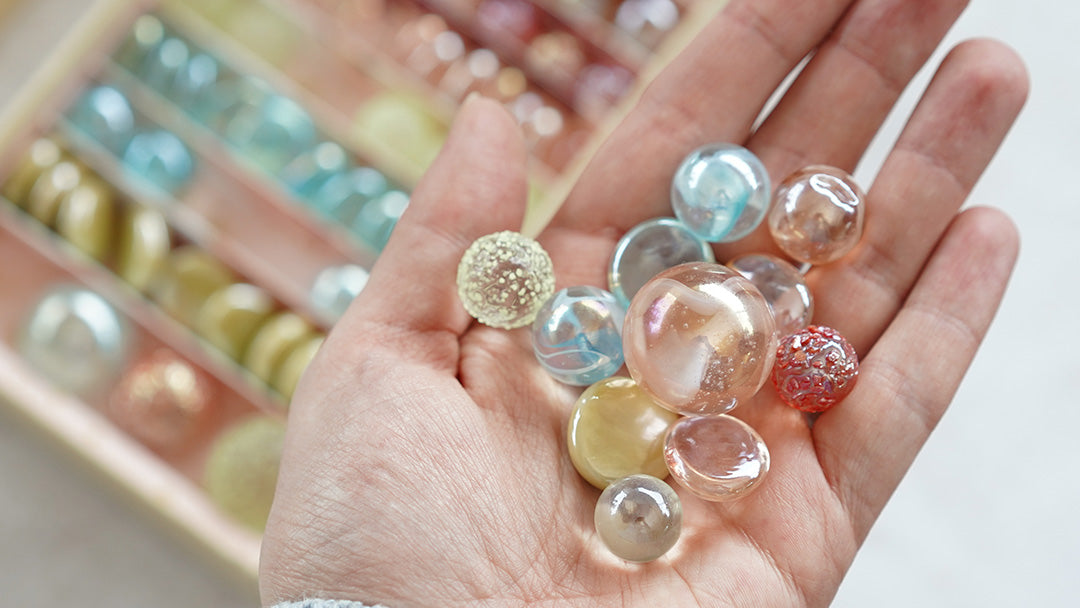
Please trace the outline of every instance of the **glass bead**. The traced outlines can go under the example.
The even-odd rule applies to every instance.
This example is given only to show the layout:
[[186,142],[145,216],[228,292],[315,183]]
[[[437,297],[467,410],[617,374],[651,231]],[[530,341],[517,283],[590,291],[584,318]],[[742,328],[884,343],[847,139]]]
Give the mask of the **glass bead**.
[[854,388],[858,374],[858,358],[853,346],[836,331],[825,326],[811,326],[801,331],[783,338],[778,347],[772,380],[781,399],[790,406],[799,410],[813,413],[825,411],[843,400]]
[[639,224],[626,233],[618,242],[610,263],[608,278],[609,289],[624,307],[628,307],[631,300],[641,287],[660,272],[683,263],[701,261],[710,263],[715,261],[711,246],[674,218],[656,218]]
[[623,308],[608,291],[589,286],[575,286],[558,291],[541,307],[533,324],[532,339],[534,353],[541,366],[560,382],[580,386],[587,386],[612,375],[623,365],[621,332],[624,316]]
[[760,435],[743,421],[728,415],[703,417],[684,417],[671,426],[664,443],[664,455],[668,469],[677,482],[702,499],[715,502],[734,499],[745,495],[760,485],[770,467],[769,451]]
[[459,296],[467,312],[482,323],[498,328],[511,329],[524,326],[533,322],[540,308],[554,292],[554,273],[549,256],[537,242],[516,232],[504,231],[483,236],[470,245],[459,263],[456,280]]
[[330,179],[348,171],[348,157],[344,149],[337,143],[326,141],[319,144],[297,157],[286,166],[281,173],[281,179],[291,191],[304,198],[313,197]]
[[310,301],[315,312],[325,320],[334,323],[343,316],[351,303],[366,285],[369,276],[366,270],[357,265],[346,264],[326,268],[318,274],[310,291]]
[[131,106],[125,95],[115,88],[108,86],[99,86],[85,93],[70,111],[69,119],[75,127],[116,155],[122,154],[135,133],[135,117]]
[[632,475],[612,483],[600,495],[594,513],[594,523],[599,537],[606,547],[619,558],[633,562],[648,562],[658,559],[674,546],[681,534],[682,516],[681,502],[673,489],[660,479],[647,475]]
[[28,193],[24,204],[28,212],[39,221],[48,226],[53,226],[62,201],[76,188],[83,179],[82,169],[73,162],[64,160],[58,163],[42,173]]
[[272,387],[287,399],[291,399],[302,376],[325,340],[325,335],[315,335],[306,340],[299,343],[288,353],[274,375],[271,383]]
[[785,336],[804,328],[810,324],[814,309],[814,298],[801,272],[789,263],[775,256],[764,254],[745,254],[730,261],[727,265],[737,271],[753,283],[766,299],[773,313],[779,336]]
[[204,53],[198,53],[179,70],[174,83],[171,98],[179,107],[190,109],[201,102],[204,97],[212,94],[219,77],[219,63],[212,57]]
[[134,23],[130,34],[116,55],[116,63],[126,68],[134,74],[139,72],[143,63],[165,39],[165,28],[159,19],[150,15],[141,15]]
[[28,152],[4,183],[2,189],[3,195],[16,205],[25,206],[26,198],[40,176],[62,160],[62,149],[51,139],[43,138],[35,141],[30,147]]
[[424,171],[437,156],[447,135],[447,127],[436,115],[426,99],[406,93],[388,91],[374,95],[357,111],[353,132],[355,138],[391,153],[395,158],[403,161],[417,171]]
[[409,204],[409,195],[399,190],[390,190],[377,198],[368,202],[363,205],[352,224],[353,233],[360,238],[377,252],[381,252],[385,247],[393,230]]
[[183,189],[191,180],[196,165],[190,149],[173,133],[162,130],[153,130],[137,134],[131,139],[124,153],[123,162],[132,174],[157,186],[166,192],[175,193]]
[[230,270],[208,252],[192,245],[177,248],[170,253],[160,276],[155,278],[151,285],[151,294],[162,310],[177,320],[189,326],[195,326],[200,309],[209,296],[219,289],[234,282],[234,276]]
[[273,316],[259,328],[245,350],[242,360],[243,365],[257,377],[268,383],[272,382],[278,370],[291,351],[300,344],[314,335],[314,330],[308,322],[294,313],[285,310]]
[[113,236],[115,206],[112,189],[98,179],[86,178],[61,201],[56,220],[56,231],[70,243],[87,255],[99,261],[104,261],[109,251]]
[[774,206],[769,215],[769,228],[775,242],[788,255],[801,262],[812,264],[824,264],[838,259],[855,247],[862,235],[865,195],[850,175],[840,169],[819,165],[805,168],[785,179],[777,189]]
[[210,497],[225,513],[241,523],[255,530],[264,529],[272,504],[284,441],[285,427],[283,421],[265,416],[259,416],[239,423],[227,430],[214,442],[206,463],[205,486]]
[[679,416],[659,406],[628,377],[613,377],[600,381],[586,389],[578,399],[570,415],[567,436],[568,451],[572,462],[579,474],[587,481],[601,490],[616,480],[635,474],[645,474],[660,478],[668,475],[663,455],[663,441],[669,427]]
[[352,224],[366,203],[385,194],[389,188],[389,183],[383,174],[371,167],[359,167],[329,177],[311,194],[310,201],[313,207],[324,214],[346,225]]
[[130,328],[111,305],[95,293],[77,286],[60,286],[49,291],[34,308],[22,330],[19,341],[20,351],[25,361],[60,389],[82,397],[95,397],[117,378],[127,362],[132,340]]
[[187,111],[198,120],[219,134],[224,132],[233,118],[242,112],[250,112],[261,105],[272,94],[269,86],[263,81],[257,78],[233,72],[222,66],[217,81]]
[[162,213],[155,209],[138,205],[130,205],[127,209],[118,232],[118,242],[115,261],[117,274],[139,291],[147,291],[155,278],[159,276],[166,265],[172,246],[168,225]]
[[315,144],[316,132],[314,122],[306,110],[292,99],[271,93],[256,105],[244,106],[230,119],[225,127],[225,138],[256,164],[271,174],[277,174],[291,161]]
[[775,355],[777,340],[773,316],[765,299],[753,284],[733,270],[719,264],[687,263],[660,273],[638,292],[628,309],[623,331],[625,362],[632,376],[642,389],[668,410],[687,415],[715,415],[724,413],[755,395],[769,375]]
[[687,156],[677,170],[672,181],[671,192],[672,206],[677,217],[694,233],[709,242],[732,242],[747,236],[760,224],[768,211],[771,192],[768,174],[761,161],[748,150],[740,146],[720,143],[702,147]]
[[195,322],[195,330],[212,345],[234,359],[240,359],[255,333],[271,314],[275,306],[273,299],[266,291],[256,286],[244,283],[234,283],[220,288],[209,295],[199,309]]
[[160,93],[166,95],[171,92],[178,75],[187,65],[190,55],[190,51],[186,43],[178,38],[170,37],[165,39],[148,53],[140,66],[138,75],[143,82]]

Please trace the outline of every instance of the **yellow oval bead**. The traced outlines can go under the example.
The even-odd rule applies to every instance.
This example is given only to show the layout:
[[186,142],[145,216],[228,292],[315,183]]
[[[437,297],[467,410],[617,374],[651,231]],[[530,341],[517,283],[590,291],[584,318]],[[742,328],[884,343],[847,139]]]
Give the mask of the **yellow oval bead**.
[[171,247],[171,238],[167,223],[161,212],[151,208],[133,205],[127,210],[119,231],[116,264],[117,274],[138,290],[145,291],[151,286],[151,282],[161,273],[166,264]]
[[184,246],[176,249],[169,255],[161,281],[155,282],[152,288],[153,296],[164,311],[174,318],[187,325],[194,327],[197,315],[203,304],[213,292],[235,281],[232,272],[207,252],[194,246]]
[[316,335],[296,346],[286,357],[273,377],[272,386],[287,399],[291,398],[302,375],[315,356],[325,339],[324,335]]
[[111,241],[114,219],[115,205],[111,188],[96,178],[88,178],[78,185],[61,201],[56,220],[56,231],[73,245],[91,257],[101,261],[105,261]]
[[677,415],[659,406],[628,377],[612,377],[593,384],[579,397],[571,414],[568,427],[568,450],[575,469],[591,484],[602,490],[616,480],[635,474],[646,474],[662,479],[668,474],[663,455],[664,437],[670,425],[678,419]]
[[258,331],[248,346],[243,357],[243,365],[258,377],[268,383],[272,382],[275,374],[291,350],[305,340],[310,338],[313,332],[311,325],[301,317],[291,312],[281,312],[269,319]]
[[274,302],[270,295],[261,288],[245,283],[235,283],[218,289],[209,296],[200,308],[195,325],[197,332],[210,343],[234,359],[239,359],[242,355],[258,329],[270,316],[274,308]]
[[53,141],[49,139],[39,139],[32,144],[27,154],[12,173],[3,186],[3,195],[16,204],[23,207],[26,197],[43,172],[60,162],[63,156],[61,148]]
[[62,161],[41,174],[27,194],[25,206],[28,212],[43,223],[51,227],[54,223],[62,200],[78,186],[83,177],[81,169],[74,163],[70,161]]

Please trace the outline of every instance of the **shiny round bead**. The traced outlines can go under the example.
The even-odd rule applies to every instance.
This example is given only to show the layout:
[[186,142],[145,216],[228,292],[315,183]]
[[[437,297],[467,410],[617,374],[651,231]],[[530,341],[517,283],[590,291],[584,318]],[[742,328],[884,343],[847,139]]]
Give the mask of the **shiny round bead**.
[[386,245],[395,226],[409,205],[409,195],[399,190],[390,190],[378,197],[365,203],[360,209],[352,223],[352,232],[377,252],[381,252]]
[[683,263],[699,261],[710,262],[716,261],[711,246],[675,218],[656,218],[639,224],[626,233],[617,244],[609,266],[608,279],[609,289],[624,307],[628,307],[632,298],[643,285],[660,272]]
[[351,170],[328,176],[323,182],[311,195],[310,202],[315,209],[348,226],[354,222],[363,207],[369,202],[386,194],[390,186],[384,175],[375,169],[368,167],[358,167]]
[[647,475],[632,475],[612,483],[600,495],[594,513],[594,523],[600,539],[609,550],[619,558],[633,562],[650,562],[662,556],[675,545],[681,533],[682,515],[681,502],[673,489],[660,479]]
[[151,288],[153,297],[164,311],[175,319],[189,326],[195,326],[198,314],[203,304],[212,293],[225,286],[234,282],[234,274],[218,260],[206,251],[193,245],[187,245],[173,250],[169,255],[160,276],[154,279]]
[[511,329],[524,326],[533,322],[540,308],[554,293],[554,273],[549,256],[537,242],[516,232],[504,231],[483,236],[469,246],[459,264],[456,278],[459,296],[467,312],[482,323],[498,328]]
[[108,86],[99,86],[85,93],[70,112],[69,118],[74,125],[90,137],[115,154],[122,154],[135,132],[135,117],[130,104],[124,94],[115,88]]
[[142,15],[135,20],[130,35],[116,54],[115,59],[116,63],[126,68],[133,73],[138,73],[142,65],[161,43],[165,38],[165,28],[159,19],[150,15]]
[[532,340],[534,353],[541,366],[559,381],[571,385],[586,386],[612,375],[623,365],[621,333],[624,316],[623,308],[608,291],[589,286],[577,286],[559,290],[540,308],[533,325]]
[[438,118],[426,99],[411,94],[398,92],[382,92],[371,97],[357,112],[352,137],[388,152],[398,160],[402,161],[415,171],[421,172],[428,167],[438,154],[446,137],[447,129],[444,123]]
[[730,261],[727,265],[737,271],[753,283],[766,299],[773,313],[779,336],[784,336],[802,329],[810,324],[814,309],[814,298],[801,272],[789,263],[775,256],[764,254],[745,254]]
[[83,179],[82,168],[73,162],[64,160],[53,166],[42,173],[28,193],[25,202],[25,207],[30,214],[45,225],[53,226],[62,201],[76,188]]
[[777,340],[773,316],[765,299],[753,284],[733,270],[722,265],[703,263],[687,263],[660,273],[639,291],[627,312],[623,336],[626,365],[635,381],[661,405],[674,412],[689,415],[715,415],[724,413],[753,396],[765,381],[772,366]]
[[316,134],[314,122],[308,112],[295,101],[281,95],[269,94],[256,105],[243,105],[229,120],[225,128],[225,138],[267,172],[276,173],[282,170],[288,163],[314,145]]
[[702,417],[684,417],[670,427],[664,443],[664,455],[668,469],[677,482],[702,499],[710,501],[726,501],[745,495],[757,487],[765,477],[770,467],[769,451],[760,435],[743,421],[728,415]]
[[234,283],[220,288],[211,293],[202,304],[195,319],[195,328],[199,334],[211,344],[233,359],[240,359],[258,329],[270,316],[275,306],[273,299],[266,291],[256,286],[244,283]]
[[567,435],[568,452],[575,468],[584,479],[598,488],[603,489],[616,480],[635,474],[645,474],[660,478],[668,475],[663,455],[663,440],[669,426],[678,419],[677,415],[659,406],[629,378],[613,377],[602,380],[586,389],[578,399],[570,416]]
[[163,94],[169,94],[178,75],[188,62],[190,55],[190,50],[184,41],[175,37],[167,37],[158,45],[150,50],[140,66],[138,76],[150,87]]
[[858,358],[854,347],[835,330],[822,326],[813,326],[783,338],[778,347],[772,380],[781,399],[790,406],[803,411],[812,413],[825,411],[844,399],[853,390],[858,374]]
[[42,138],[32,143],[28,152],[3,184],[2,189],[3,195],[16,205],[25,206],[25,199],[32,188],[42,174],[62,160],[62,150],[52,139]]
[[741,239],[753,231],[761,222],[768,210],[771,192],[768,174],[760,160],[749,151],[741,146],[720,143],[702,147],[687,156],[674,174],[671,189],[672,206],[677,217],[694,233],[709,242],[731,242]]
[[811,264],[824,264],[838,259],[855,247],[862,235],[865,195],[849,174],[837,168],[819,165],[805,168],[785,179],[777,189],[774,206],[769,215],[769,228],[775,242],[787,254],[798,261]]
[[214,58],[204,53],[199,53],[191,58],[178,72],[174,83],[171,97],[178,106],[189,112],[208,95],[213,94],[213,89],[218,80],[219,66]]
[[119,229],[115,261],[117,274],[139,291],[148,291],[152,282],[166,266],[172,241],[167,223],[161,212],[156,209],[139,205],[129,205],[126,211]]
[[87,255],[99,261],[104,261],[108,253],[113,237],[115,206],[112,189],[98,179],[85,179],[61,201],[56,220],[56,231],[70,243]]
[[291,399],[302,376],[325,340],[325,336],[320,334],[312,336],[296,345],[285,357],[272,378],[271,386],[286,399]]
[[239,423],[226,431],[214,442],[206,463],[205,484],[209,496],[225,513],[241,523],[255,530],[264,529],[272,504],[284,441],[285,425],[277,419],[260,416]]
[[167,192],[174,193],[184,188],[191,180],[196,165],[190,149],[175,135],[165,130],[152,130],[135,135],[130,141],[123,156],[123,161],[130,173],[140,179],[148,181]]
[[326,268],[318,274],[310,291],[310,301],[315,313],[330,323],[334,323],[343,316],[351,303],[366,285],[369,276],[366,270],[357,265],[346,264]]
[[280,177],[287,187],[301,197],[312,197],[329,180],[347,171],[348,167],[348,157],[344,149],[337,143],[326,141],[315,146],[294,159],[284,168]]
[[260,327],[245,350],[242,362],[245,367],[264,382],[271,383],[283,362],[294,348],[315,334],[310,324],[295,313],[284,311],[273,316]]

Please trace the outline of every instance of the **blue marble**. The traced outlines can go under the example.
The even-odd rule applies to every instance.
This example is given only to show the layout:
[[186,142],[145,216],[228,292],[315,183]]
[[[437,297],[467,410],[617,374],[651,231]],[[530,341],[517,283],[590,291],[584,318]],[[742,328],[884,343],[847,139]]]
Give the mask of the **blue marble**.
[[635,226],[620,239],[610,262],[608,274],[608,288],[624,308],[628,307],[632,298],[643,285],[660,272],[683,263],[700,261],[713,263],[715,259],[711,246],[682,223],[674,218],[656,218]]
[[560,382],[581,386],[590,385],[614,374],[623,365],[623,355],[621,333],[625,312],[612,293],[590,286],[577,286],[563,289],[554,294],[541,308],[532,327],[533,351],[541,366]]
[[72,124],[115,154],[120,155],[128,145],[134,134],[135,126],[135,116],[131,106],[125,95],[115,88],[108,86],[99,86],[85,93],[69,112],[69,119]]
[[235,115],[259,107],[271,93],[269,86],[260,79],[237,73],[220,64],[216,81],[189,107],[185,109],[197,120],[219,134],[223,133]]
[[343,173],[339,173],[328,178],[309,199],[313,208],[330,218],[348,227],[352,226],[364,206],[371,201],[384,195],[391,187],[383,174],[371,167],[357,167]]
[[720,143],[702,147],[687,156],[677,170],[672,181],[671,192],[672,206],[676,216],[694,233],[709,242],[733,242],[751,233],[761,222],[767,213],[771,199],[771,189],[768,174],[760,160],[748,150],[740,146]]
[[191,151],[176,135],[164,130],[152,130],[134,135],[123,154],[123,161],[128,170],[168,192],[175,193],[183,189],[190,181],[194,172],[195,164]]
[[347,264],[339,266],[332,266],[321,271],[315,280],[310,292],[310,301],[315,312],[325,320],[335,323],[343,316],[351,303],[366,285],[369,276],[366,270],[359,266],[351,264]]
[[[345,150],[337,143],[324,141],[297,157],[286,166],[281,173],[280,180],[293,192],[302,198],[309,199],[315,196],[327,182],[348,171],[349,159]],[[342,187],[348,187],[343,182]]]
[[212,57],[204,53],[199,53],[191,58],[177,73],[172,89],[172,101],[182,108],[188,111],[195,107],[206,97],[212,95],[219,76],[219,63]]
[[351,225],[353,233],[373,249],[376,253],[381,252],[387,243],[393,230],[409,203],[409,195],[399,190],[389,190],[384,194],[364,204]]
[[137,76],[150,87],[164,95],[170,94],[180,72],[187,66],[190,56],[190,51],[186,43],[179,38],[169,37],[164,40],[146,56],[138,70]]
[[153,54],[165,38],[165,28],[159,19],[150,15],[141,15],[134,23],[129,36],[115,55],[115,60],[117,64],[125,68],[133,74],[138,74],[149,56]]
[[249,159],[269,173],[276,174],[298,156],[314,146],[317,136],[315,124],[309,113],[297,103],[287,97],[272,93],[259,103],[241,106],[224,127],[225,138]]

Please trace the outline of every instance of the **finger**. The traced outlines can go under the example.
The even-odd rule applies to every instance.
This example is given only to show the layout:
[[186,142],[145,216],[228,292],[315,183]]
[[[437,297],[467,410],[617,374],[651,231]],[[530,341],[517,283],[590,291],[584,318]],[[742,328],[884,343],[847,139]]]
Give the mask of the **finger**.
[[1001,212],[987,208],[974,208],[963,213],[954,221],[900,312],[863,362],[857,386],[845,402],[819,417],[812,430],[822,470],[849,513],[857,538],[862,539],[950,403],[998,307],[1017,257],[1018,235],[1012,222]]
[[1027,97],[1027,79],[1024,67],[1013,51],[998,42],[982,40],[961,44],[946,58],[896,145],[885,162],[868,195],[863,239],[855,250],[842,260],[809,272],[808,280],[816,296],[815,322],[839,329],[861,354],[869,349],[900,307],[933,247],[997,150]]

